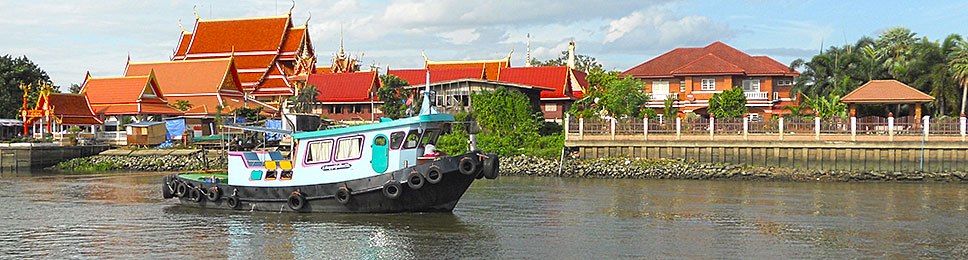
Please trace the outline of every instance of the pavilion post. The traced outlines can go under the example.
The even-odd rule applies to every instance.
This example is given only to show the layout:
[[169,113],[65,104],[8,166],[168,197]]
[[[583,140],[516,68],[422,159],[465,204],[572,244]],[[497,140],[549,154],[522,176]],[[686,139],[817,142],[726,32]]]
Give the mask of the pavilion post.
[[781,116],[778,121],[778,128],[779,136],[779,140],[783,140],[784,132],[784,117]]
[[924,116],[923,119],[923,131],[925,141],[928,138],[929,134],[929,126],[930,116]]
[[857,119],[856,117],[852,115],[850,118],[851,136],[851,141],[856,141],[856,133],[857,123]]

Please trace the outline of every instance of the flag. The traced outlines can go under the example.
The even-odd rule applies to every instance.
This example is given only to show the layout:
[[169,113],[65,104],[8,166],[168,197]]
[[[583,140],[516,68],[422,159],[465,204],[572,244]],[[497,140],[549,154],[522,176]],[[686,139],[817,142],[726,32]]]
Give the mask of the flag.
[[407,100],[406,99],[405,105],[409,106],[410,105],[414,102],[413,96],[411,93],[410,95]]

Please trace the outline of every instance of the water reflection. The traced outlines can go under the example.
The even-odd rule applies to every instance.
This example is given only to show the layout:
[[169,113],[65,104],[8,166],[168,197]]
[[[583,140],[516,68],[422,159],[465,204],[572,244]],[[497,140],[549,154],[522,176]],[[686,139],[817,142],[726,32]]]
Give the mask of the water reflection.
[[157,173],[49,175],[43,172],[0,177],[0,225],[0,254],[9,257],[89,258],[172,258],[176,257],[248,259],[253,258],[368,259],[482,258],[487,259],[522,258],[556,259],[673,258],[853,258],[865,257],[918,258],[968,258],[968,223],[965,210],[968,199],[968,185],[935,183],[796,183],[652,180],[617,180],[508,177],[475,183],[452,214],[297,214],[264,212],[199,210],[161,199]]

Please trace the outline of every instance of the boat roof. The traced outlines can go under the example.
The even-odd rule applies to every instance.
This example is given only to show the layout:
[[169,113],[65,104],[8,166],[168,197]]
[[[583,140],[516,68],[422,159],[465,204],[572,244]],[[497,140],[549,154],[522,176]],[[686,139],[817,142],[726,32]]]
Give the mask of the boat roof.
[[291,131],[279,129],[262,127],[248,126],[228,125],[224,125],[225,128],[236,129],[247,131],[251,131],[268,133],[273,134],[281,134],[290,135],[294,132]]
[[342,135],[352,133],[362,132],[379,129],[397,127],[407,125],[430,122],[438,122],[455,121],[454,116],[449,114],[427,114],[412,117],[378,123],[354,126],[344,128],[332,129],[317,131],[296,133],[292,134],[293,138],[298,139],[313,138],[338,135]]

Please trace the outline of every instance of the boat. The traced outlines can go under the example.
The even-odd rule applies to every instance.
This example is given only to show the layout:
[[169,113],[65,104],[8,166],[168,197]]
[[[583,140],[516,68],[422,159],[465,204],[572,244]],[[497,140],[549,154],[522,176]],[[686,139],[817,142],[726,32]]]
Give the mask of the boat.
[[248,151],[228,152],[227,169],[224,173],[197,172],[167,175],[162,178],[162,191],[165,198],[176,198],[181,205],[210,209],[307,212],[360,213],[451,212],[473,181],[484,178],[495,179],[499,173],[498,157],[475,149],[459,155],[426,156],[441,134],[449,124],[456,123],[453,115],[438,113],[430,104],[429,90],[425,90],[419,115],[395,120],[382,118],[376,123],[310,132],[288,132],[275,129],[258,129],[254,127],[234,127],[239,129],[286,134],[292,138],[290,155],[286,157],[279,151]]

